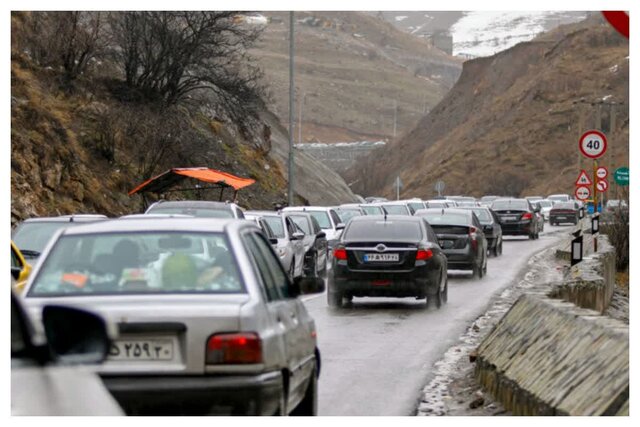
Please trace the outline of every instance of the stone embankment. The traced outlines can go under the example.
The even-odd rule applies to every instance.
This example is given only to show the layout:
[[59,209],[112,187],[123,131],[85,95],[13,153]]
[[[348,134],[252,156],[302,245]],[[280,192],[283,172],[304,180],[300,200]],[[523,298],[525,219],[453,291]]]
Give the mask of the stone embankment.
[[[588,251],[582,262],[572,267],[561,282],[553,283],[549,293],[531,293],[522,295],[478,347],[475,374],[478,383],[514,415],[628,415],[629,377],[629,345],[628,324],[602,315],[608,309],[615,286],[615,253],[606,236],[598,236],[598,252]],[[566,259],[566,249],[555,252],[559,259]],[[589,235],[585,240],[585,249],[594,243]]]

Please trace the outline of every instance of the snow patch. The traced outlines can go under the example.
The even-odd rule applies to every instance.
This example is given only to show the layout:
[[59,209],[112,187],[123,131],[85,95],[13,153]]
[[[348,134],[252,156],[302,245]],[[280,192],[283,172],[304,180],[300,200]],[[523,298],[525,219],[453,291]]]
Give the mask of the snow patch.
[[611,73],[615,73],[617,72],[619,68],[618,64],[615,64],[615,65],[609,68],[609,70]]
[[400,22],[408,18],[408,16],[396,16],[395,19],[398,22]]

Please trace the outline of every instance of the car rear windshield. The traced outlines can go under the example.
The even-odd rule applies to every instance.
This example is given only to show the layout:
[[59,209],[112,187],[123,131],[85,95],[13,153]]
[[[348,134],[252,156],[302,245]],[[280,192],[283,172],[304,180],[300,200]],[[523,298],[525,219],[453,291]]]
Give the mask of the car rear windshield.
[[243,293],[244,289],[233,254],[224,235],[219,233],[129,232],[125,233],[94,234],[63,236],[58,240],[45,260],[27,295],[35,297],[80,295],[201,293]]
[[419,223],[413,221],[391,220],[386,221],[381,218],[380,220],[350,222],[344,232],[344,240],[355,241],[370,241],[374,240],[379,241],[419,241],[422,237],[422,232]]
[[361,206],[361,207],[365,212],[368,215],[376,215],[383,214],[382,208],[378,206]]
[[406,206],[402,205],[384,205],[384,209],[386,210],[388,214],[393,215],[408,215],[409,213]]
[[463,213],[455,212],[449,212],[435,211],[433,212],[429,212],[421,213],[420,216],[425,218],[430,225],[469,225],[471,220],[471,216],[467,214]]
[[539,203],[541,207],[552,207],[553,205],[554,204],[550,201],[546,200],[541,200],[536,203]]
[[482,223],[491,222],[492,218],[490,213],[488,210],[484,209],[472,209],[478,218]]
[[298,227],[302,229],[305,234],[313,234],[311,230],[308,218],[304,216],[298,215],[290,215],[290,217]]
[[313,216],[317,220],[319,224],[322,229],[330,229],[332,228],[330,219],[328,214],[324,211],[305,211],[308,213]]
[[196,217],[213,218],[235,218],[230,208],[213,209],[209,208],[174,207],[170,207],[159,207],[151,209],[148,213],[182,214]]
[[498,201],[500,200],[493,202],[491,209],[496,210],[529,210],[528,202],[521,200],[512,200]]
[[12,239],[21,251],[31,251],[42,252],[48,242],[55,232],[60,229],[65,227],[78,225],[80,223],[74,222],[26,222],[19,225],[16,229],[12,237]]
[[449,207],[446,202],[426,202],[427,208],[445,208]]
[[557,202],[553,207],[553,209],[564,209],[575,210],[576,208],[574,203],[570,202]]
[[408,202],[410,203],[406,203],[410,206],[415,210],[424,209],[424,206],[422,202]]
[[358,216],[362,216],[362,213],[357,209],[341,208],[337,208],[336,211],[341,221],[341,222],[346,224],[351,218]]
[[265,216],[264,219],[271,229],[277,238],[284,238],[285,236],[284,227],[283,222],[281,217],[277,216]]

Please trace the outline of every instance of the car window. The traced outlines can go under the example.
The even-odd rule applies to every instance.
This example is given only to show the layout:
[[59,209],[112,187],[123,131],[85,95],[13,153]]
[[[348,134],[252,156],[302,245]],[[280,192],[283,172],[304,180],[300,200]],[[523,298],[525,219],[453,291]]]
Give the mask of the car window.
[[338,221],[346,224],[351,218],[352,218],[356,216],[362,216],[362,213],[357,209],[341,208],[336,210],[337,216],[338,214],[340,221]]
[[386,210],[388,214],[393,215],[407,215],[408,213],[408,209],[406,206],[402,205],[383,205],[384,209]]
[[500,200],[493,202],[491,208],[494,210],[529,210],[529,202],[522,200],[505,200],[501,201]]
[[260,219],[259,221],[258,219],[258,224],[268,238],[274,238],[276,237],[272,230],[270,226],[264,219]]
[[264,219],[271,229],[277,238],[285,238],[284,224],[282,217],[278,216],[265,216]]
[[137,294],[141,293],[156,294],[191,293],[245,293],[233,253],[223,233],[127,232],[62,236],[56,243],[51,252],[43,262],[42,267],[29,290],[27,296],[43,296]]
[[480,222],[474,212],[472,215],[472,221],[474,226],[479,229],[482,229],[481,223]]
[[452,224],[461,225],[466,225],[470,224],[469,215],[465,213],[451,212],[437,210],[430,212],[419,212],[418,215],[425,217],[430,225],[454,225]]
[[317,220],[319,224],[322,229],[332,229],[331,220],[330,222],[329,215],[324,211],[308,211],[306,212],[313,216]]
[[329,210],[329,212],[334,223],[334,225],[336,225],[342,222],[340,218],[334,210]]
[[423,218],[424,220],[427,233],[427,239],[429,242],[438,244],[438,241],[437,236],[427,221]]
[[42,252],[46,245],[58,229],[74,225],[78,223],[64,222],[27,222],[19,225],[16,229],[12,237],[12,239],[17,247],[18,246],[22,250]]
[[295,224],[290,218],[286,217],[285,216],[285,220],[287,227],[289,237],[290,237],[295,233],[299,231]]
[[473,209],[474,214],[478,217],[478,220],[482,223],[490,223],[491,221],[491,215],[488,210],[482,209]]
[[300,215],[289,215],[290,219],[306,234],[313,234],[308,220],[306,216]]
[[312,216],[311,215],[310,219],[313,225],[313,230],[314,234],[318,234],[321,230],[321,228],[316,218]]
[[383,214],[382,208],[378,206],[368,206],[364,205],[360,207],[365,211],[366,214],[371,215],[378,215]]
[[283,300],[286,295],[286,276],[279,265],[279,262],[276,258],[274,263],[274,256],[262,238],[257,233],[249,233],[244,236],[245,244],[254,264],[269,301]]

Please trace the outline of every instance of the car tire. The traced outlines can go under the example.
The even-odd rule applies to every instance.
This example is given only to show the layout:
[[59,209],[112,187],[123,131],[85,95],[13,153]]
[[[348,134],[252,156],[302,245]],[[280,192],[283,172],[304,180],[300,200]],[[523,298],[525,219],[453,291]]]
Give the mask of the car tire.
[[484,266],[482,270],[482,277],[486,276],[487,272],[488,265],[488,261],[486,257],[485,256],[484,265]]
[[316,416],[318,407],[317,370],[316,366],[312,371],[309,383],[303,399],[290,414],[292,416]]
[[342,308],[343,297],[341,292],[335,289],[335,285],[333,280],[331,277],[328,279],[327,290],[327,300],[329,307],[334,308]]
[[481,274],[482,274],[481,268],[478,267],[477,263],[474,262],[472,266],[472,277],[475,278],[482,278]]
[[442,299],[443,303],[447,303],[448,301],[448,276],[446,271],[444,272],[445,280],[445,285],[444,289],[442,293]]
[[289,278],[292,283],[293,283],[295,276],[295,258],[293,258],[290,265],[288,273]]
[[503,252],[503,242],[501,238],[498,250],[498,256],[501,256]]

